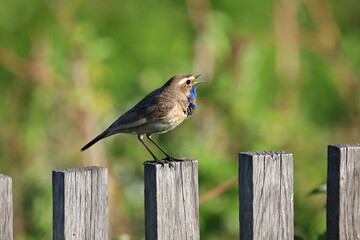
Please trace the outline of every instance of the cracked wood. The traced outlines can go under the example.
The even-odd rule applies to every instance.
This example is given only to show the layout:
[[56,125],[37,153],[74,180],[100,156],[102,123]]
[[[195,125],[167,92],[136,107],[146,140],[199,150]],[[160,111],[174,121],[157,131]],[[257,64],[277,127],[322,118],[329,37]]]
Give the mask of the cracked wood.
[[12,190],[12,181],[11,177],[10,177],[0,174],[0,239],[12,240],[13,238],[13,221]]
[[329,240],[342,240],[349,239],[360,240],[360,190],[359,186],[360,182],[360,144],[348,144],[344,145],[328,145],[328,168],[327,191],[327,234]]
[[260,151],[258,152],[245,152],[239,154],[239,185],[240,217],[240,239],[244,240],[293,239],[294,232],[293,219],[294,221],[293,206],[293,163],[292,154],[282,151]]
[[86,167],[84,168],[76,168],[53,171],[53,240],[79,239],[84,240],[108,240],[108,201],[107,203],[108,186],[107,169],[102,167]]
[[163,167],[160,163],[148,162],[144,162],[145,176],[145,236],[146,240],[175,240],[179,239],[186,240],[196,240],[200,239],[199,234],[198,182],[198,166],[196,160],[183,160],[185,161],[165,163]]

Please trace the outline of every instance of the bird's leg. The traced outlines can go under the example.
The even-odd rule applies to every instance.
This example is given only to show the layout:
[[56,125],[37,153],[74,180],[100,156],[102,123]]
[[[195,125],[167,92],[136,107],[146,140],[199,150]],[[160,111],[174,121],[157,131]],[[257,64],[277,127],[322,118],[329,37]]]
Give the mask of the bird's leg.
[[166,156],[168,160],[173,161],[182,161],[181,159],[177,159],[172,157],[157,143],[151,138],[151,134],[146,134],[147,138],[162,151]]
[[143,135],[138,135],[138,137],[139,141],[143,144],[152,156],[154,158],[155,162],[160,163],[163,168],[165,163],[169,163],[169,167],[174,167],[172,163],[170,161],[172,160],[168,159],[170,160],[159,160],[155,155],[145,143],[143,140]]
[[169,160],[175,159],[171,157],[162,147],[151,138],[151,134],[146,134],[147,138],[155,145],[166,155]]
[[139,141],[143,144],[150,154],[151,154],[155,161],[159,162],[159,160],[155,155],[145,143],[143,140],[143,135],[138,135],[138,137]]

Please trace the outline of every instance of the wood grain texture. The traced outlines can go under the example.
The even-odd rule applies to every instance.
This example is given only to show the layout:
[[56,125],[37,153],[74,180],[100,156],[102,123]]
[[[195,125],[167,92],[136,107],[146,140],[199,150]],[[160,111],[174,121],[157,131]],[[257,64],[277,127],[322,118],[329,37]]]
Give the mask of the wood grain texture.
[[146,162],[144,163],[145,173],[145,232],[146,240],[196,240],[200,239],[199,229],[198,186],[198,166],[196,160],[185,160],[182,162],[175,162],[162,166],[162,164]]
[[12,240],[13,238],[13,218],[12,187],[12,180],[10,177],[0,174],[0,239]]
[[244,152],[239,154],[239,190],[240,212],[240,240],[266,240],[270,239],[283,240],[293,239],[294,235],[293,193],[293,161],[292,154],[282,151],[261,151],[257,152]]
[[360,240],[360,144],[349,144],[345,145],[328,145],[328,168],[327,191],[327,236],[329,240]]
[[53,172],[53,240],[76,240],[108,240],[108,203],[107,199],[108,189],[108,184],[107,169],[102,167],[87,167],[83,168],[65,169]]

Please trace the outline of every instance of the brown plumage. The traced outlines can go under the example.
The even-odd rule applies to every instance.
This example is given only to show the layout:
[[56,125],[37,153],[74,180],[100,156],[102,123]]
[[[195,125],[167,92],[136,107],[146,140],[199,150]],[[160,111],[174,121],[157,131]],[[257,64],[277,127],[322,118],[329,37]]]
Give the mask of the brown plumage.
[[151,92],[132,108],[126,112],[121,116],[103,132],[83,147],[80,151],[84,151],[100,140],[109,136],[119,133],[136,134],[141,142],[146,148],[155,160],[158,161],[158,159],[144,142],[143,139],[144,134],[152,142],[166,155],[168,160],[175,160],[151,138],[151,134],[156,133],[160,134],[171,130],[177,126],[193,113],[193,112],[196,107],[196,100],[190,96],[190,91],[193,86],[195,92],[195,86],[201,81],[194,81],[202,75],[195,76],[188,74],[179,74],[168,80],[162,87]]

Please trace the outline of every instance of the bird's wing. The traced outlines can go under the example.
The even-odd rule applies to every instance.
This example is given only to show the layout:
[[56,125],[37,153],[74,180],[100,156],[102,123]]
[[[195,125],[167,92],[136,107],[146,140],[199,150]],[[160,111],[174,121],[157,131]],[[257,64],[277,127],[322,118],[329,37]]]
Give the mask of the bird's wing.
[[169,98],[163,96],[155,91],[148,95],[132,108],[125,113],[116,120],[108,129],[110,131],[118,131],[123,129],[134,128],[145,124],[151,122],[161,119],[166,118],[169,112],[176,107],[176,102]]
[[141,118],[134,121],[130,121],[128,122],[122,123],[122,121],[117,121],[113,124],[109,130],[119,130],[124,129],[137,127],[142,125],[146,123],[147,122],[146,118]]
[[108,129],[110,131],[118,131],[123,129],[134,128],[143,125],[147,123],[146,114],[145,116],[144,112],[139,111],[139,106],[138,108],[137,105],[131,109],[118,118]]

